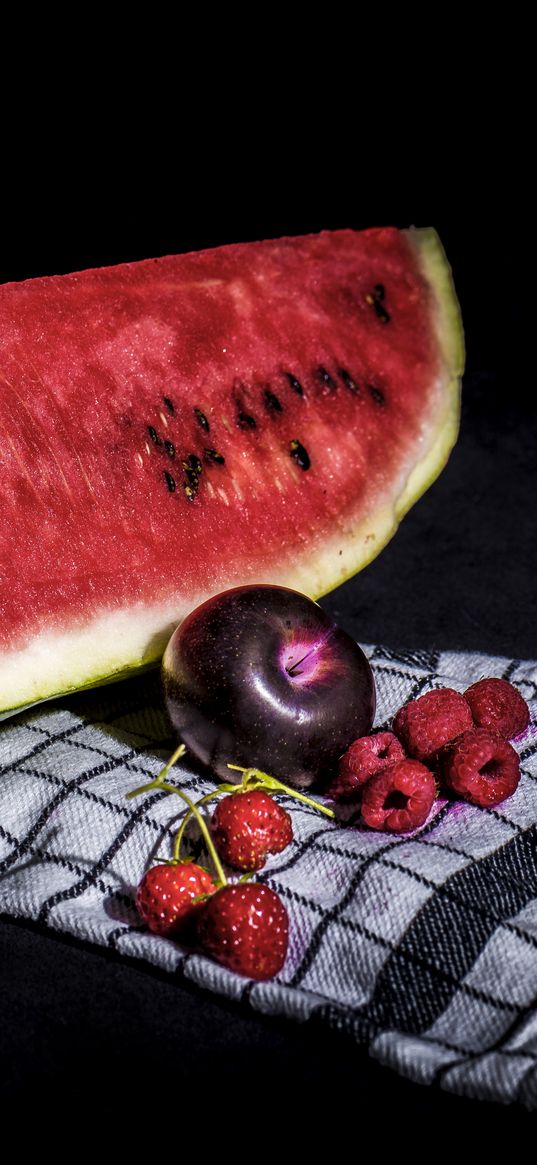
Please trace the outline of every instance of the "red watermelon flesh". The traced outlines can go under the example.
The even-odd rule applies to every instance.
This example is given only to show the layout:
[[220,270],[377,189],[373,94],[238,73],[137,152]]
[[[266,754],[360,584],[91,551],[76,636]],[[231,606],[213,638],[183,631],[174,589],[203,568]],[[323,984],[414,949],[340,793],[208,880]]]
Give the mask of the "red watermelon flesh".
[[344,230],[306,237],[238,245],[0,287],[1,540],[0,589],[0,708],[9,709],[64,691],[105,680],[157,661],[175,624],[205,596],[241,582],[279,582],[319,596],[372,559],[396,529],[399,518],[441,469],[456,438],[462,353],[460,318],[447,263],[434,231],[375,230],[360,232]]

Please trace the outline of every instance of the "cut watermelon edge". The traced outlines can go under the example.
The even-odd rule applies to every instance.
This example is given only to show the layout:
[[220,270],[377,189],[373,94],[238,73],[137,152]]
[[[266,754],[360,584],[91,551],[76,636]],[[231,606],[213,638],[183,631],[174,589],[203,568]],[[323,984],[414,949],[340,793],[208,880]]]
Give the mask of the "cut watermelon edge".
[[[412,466],[399,494],[380,504],[366,519],[338,534],[316,553],[314,572],[306,555],[278,577],[260,577],[256,582],[273,582],[302,591],[316,600],[336,588],[369,564],[391,540],[403,517],[443,470],[457,439],[460,419],[460,392],[465,353],[462,323],[450,266],[434,228],[412,228],[405,234],[434,297],[435,328],[442,364],[438,382],[437,404],[425,427],[431,438],[422,458]],[[119,681],[157,666],[173,630],[186,614],[211,594],[205,591],[181,611],[176,598],[152,608],[137,607],[101,614],[84,625],[64,631],[45,631],[27,647],[8,653],[0,663],[1,721],[48,699]],[[252,578],[237,578],[230,585],[253,582]],[[115,645],[108,655],[102,648],[107,642]]]
[[428,428],[432,439],[423,456],[411,469],[400,493],[387,504],[382,504],[353,530],[351,539],[341,555],[341,533],[317,556],[320,580],[317,586],[303,589],[317,600],[348,580],[374,560],[392,538],[404,516],[437,478],[447,463],[458,436],[460,421],[461,383],[465,360],[464,332],[451,269],[439,237],[433,228],[411,228],[406,233],[410,245],[417,253],[419,265],[435,299],[435,329],[443,364],[439,377],[438,409],[429,420]]

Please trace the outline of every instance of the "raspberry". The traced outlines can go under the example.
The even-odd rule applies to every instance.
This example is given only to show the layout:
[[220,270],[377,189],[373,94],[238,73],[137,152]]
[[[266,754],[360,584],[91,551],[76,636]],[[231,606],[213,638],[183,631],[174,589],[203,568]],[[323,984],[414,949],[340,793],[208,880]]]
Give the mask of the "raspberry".
[[370,778],[364,788],[362,802],[362,815],[365,822],[373,829],[395,832],[406,832],[416,828],[425,822],[436,797],[436,785],[432,774],[426,766],[412,759],[403,759]]
[[259,788],[250,791],[234,793],[223,798],[218,804],[212,818],[211,829],[219,855],[233,868],[248,871],[258,870],[264,865],[268,854],[281,852],[293,839],[292,821],[288,812],[267,793]]
[[514,792],[520,780],[520,761],[515,749],[498,734],[483,728],[475,728],[466,732],[447,749],[443,762],[444,777],[447,785],[463,798],[476,805],[489,807],[497,805]]
[[371,776],[405,757],[404,749],[394,734],[390,732],[384,732],[356,739],[339,761],[338,774],[327,789],[327,795],[336,801],[344,800],[356,794]]
[[409,755],[423,761],[431,759],[439,749],[473,726],[470,708],[464,696],[449,687],[432,691],[404,705],[396,714],[393,725],[394,732],[399,737]]
[[475,725],[499,734],[505,740],[511,739],[526,729],[529,722],[529,709],[524,699],[514,686],[507,681],[499,678],[487,678],[477,682],[467,689],[465,697],[471,709]]

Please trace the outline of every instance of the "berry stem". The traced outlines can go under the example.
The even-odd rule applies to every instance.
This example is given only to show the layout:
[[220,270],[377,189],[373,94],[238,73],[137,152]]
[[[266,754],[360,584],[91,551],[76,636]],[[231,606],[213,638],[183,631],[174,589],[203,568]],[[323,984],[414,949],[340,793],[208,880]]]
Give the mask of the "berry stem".
[[[174,843],[173,861],[179,861],[180,851],[182,840],[186,826],[190,820],[192,815],[192,810],[189,810],[185,815],[180,827],[177,832]],[[205,795],[195,803],[197,807],[198,807],[204,804],[217,795],[221,791],[218,789]]]
[[[196,805],[179,787],[165,782],[165,778],[178,758],[184,755],[186,749],[184,745],[180,745],[160,772],[155,780],[128,793],[126,798],[131,799],[145,792],[155,789],[160,789],[167,793],[176,794],[185,802],[189,810],[185,822],[192,813],[196,818],[211,857],[219,880],[222,886],[227,885],[227,880],[215,847],[206,824]],[[200,803],[206,799],[202,798]]]
[[[236,793],[238,788],[236,784],[232,783],[221,783],[216,789],[206,794],[199,800],[195,803],[199,806],[218,796],[223,793]],[[185,829],[192,815],[190,810],[185,816],[177,833],[174,844],[174,861],[179,861],[180,850]]]
[[154,780],[129,792],[126,799],[132,799],[143,793],[162,786],[165,779],[173,766],[186,752],[186,745],[180,744],[170,758],[166,764]]
[[176,786],[160,782],[158,786],[168,793],[177,794],[187,805],[191,814],[195,816],[203,836],[217,873],[219,879],[222,885],[227,885],[227,879],[219,859],[218,855],[206,824],[195,803],[180,789]]
[[259,770],[228,763],[228,768],[242,772],[245,776],[246,781],[250,778],[256,779],[262,785],[268,788],[281,791],[298,800],[312,807],[322,813],[331,818],[335,818],[335,812],[331,809],[321,804],[317,801],[284,784],[277,779]]

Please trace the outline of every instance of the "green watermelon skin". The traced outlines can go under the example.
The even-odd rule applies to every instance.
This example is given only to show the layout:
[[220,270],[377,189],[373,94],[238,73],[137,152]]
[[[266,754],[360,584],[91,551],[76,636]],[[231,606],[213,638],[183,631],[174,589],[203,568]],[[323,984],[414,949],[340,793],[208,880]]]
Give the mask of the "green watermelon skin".
[[118,678],[157,662],[175,625],[199,602],[226,587],[249,582],[277,582],[319,597],[365,566],[393,535],[403,514],[439,473],[456,441],[463,356],[462,329],[451,273],[435,231],[346,231],[220,248],[0,287],[0,408],[4,441],[0,459],[2,487],[0,589],[0,710],[10,710],[63,692]]

